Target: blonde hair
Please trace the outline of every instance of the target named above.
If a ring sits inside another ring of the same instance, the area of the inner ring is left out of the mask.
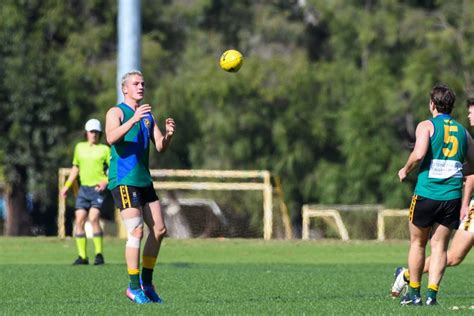
[[[134,76],[132,75],[137,75],[143,77],[143,75],[141,71],[137,70],[131,70],[123,75],[121,79],[121,85],[122,91],[129,77]]]

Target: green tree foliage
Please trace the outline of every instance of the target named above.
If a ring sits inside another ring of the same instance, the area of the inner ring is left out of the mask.
[[[91,97],[99,92],[97,77],[89,75],[91,71],[84,70],[84,66],[92,65],[107,54],[105,47],[100,47],[100,37],[108,35],[102,30],[91,31],[94,27],[94,20],[107,12],[103,7],[86,4],[82,6],[72,2],[54,1],[3,1],[0,22],[0,37],[3,43],[0,63],[2,70],[1,82],[2,90],[0,101],[3,117],[0,128],[2,133],[2,160],[7,184],[8,218],[9,225],[6,226],[6,234],[12,235],[36,233],[31,228],[32,218],[41,230],[48,229],[54,232],[54,217],[57,207],[56,201],[57,191],[57,169],[64,160],[64,153],[71,129],[81,126],[83,117],[96,109]],[[34,213],[27,211],[26,196],[28,192],[32,194]],[[85,34],[81,39],[74,35],[79,31]],[[75,52],[67,49],[73,44]],[[86,27],[82,29],[79,22],[85,23]],[[42,218],[46,218],[50,221],[41,223]],[[78,21],[77,16],[82,17],[82,21]],[[88,43],[84,37],[89,37]]]
[[[394,207],[406,207],[413,186],[398,183],[397,172],[407,157],[414,138],[414,128],[419,121],[428,118],[428,94],[434,83],[443,82],[454,88],[459,100],[453,116],[467,124],[463,99],[474,94],[473,74],[474,64],[474,3],[468,0],[439,1],[365,0],[308,0],[304,1],[142,0],[142,63],[148,89],[146,102],[151,103],[160,127],[168,116],[175,118],[179,129],[167,155],[151,155],[152,168],[268,169],[282,178],[287,201],[295,219],[303,203],[382,203]],[[83,122],[94,115],[103,121],[105,112],[115,103],[116,2],[111,0],[71,1],[22,1],[4,0],[0,18],[0,37],[2,41],[0,60],[0,101],[2,157],[7,182],[15,183],[38,196],[43,204],[55,208],[55,174],[58,167],[70,165],[72,151],[71,144],[81,139]],[[219,55],[231,47],[244,52],[244,67],[236,74],[224,73],[218,66]],[[414,175],[408,182],[414,185]]]

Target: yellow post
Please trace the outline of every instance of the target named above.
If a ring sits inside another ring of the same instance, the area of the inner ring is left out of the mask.
[[[270,180],[270,174],[267,170],[264,173],[264,182],[265,188],[263,193],[264,221],[264,240],[270,240],[272,235],[272,198],[272,186]]]
[[[58,194],[58,215],[57,219],[58,235],[59,238],[65,238],[65,220],[66,204],[65,197],[64,197],[60,194]],[[63,187],[65,180],[65,168],[60,168],[58,174],[58,183],[59,193]]]

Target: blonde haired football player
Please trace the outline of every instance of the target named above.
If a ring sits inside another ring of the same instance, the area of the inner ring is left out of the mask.
[[[145,89],[145,82],[141,71],[130,71],[122,77],[122,90],[124,97],[124,101],[108,111],[106,118],[106,138],[112,149],[112,155],[109,173],[109,185],[115,204],[120,210],[124,224],[128,231],[128,238],[125,249],[125,255],[130,282],[125,294],[129,299],[138,304],[144,304],[152,302],[163,303],[156,291],[152,282],[153,271],[166,229],[159,201],[153,186],[148,164],[149,150],[152,145],[157,152],[164,152],[170,144],[175,130],[175,124],[173,118],[166,118],[165,123],[165,134],[161,132],[153,115],[149,104],[140,104],[144,97]],[[142,261],[142,273],[140,278],[139,264],[140,260],[140,244],[143,237],[144,223],[148,226],[150,232],[144,245]]]

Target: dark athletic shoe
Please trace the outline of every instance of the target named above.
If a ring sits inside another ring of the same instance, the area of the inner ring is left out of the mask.
[[[428,297],[426,300],[426,305],[429,306],[433,306],[438,305],[437,299],[435,298]]]
[[[156,291],[153,285],[144,285],[142,284],[141,286],[143,291],[148,298],[154,303],[158,303],[161,304],[165,303],[163,301]]]
[[[88,265],[89,263],[88,257],[84,259],[79,256],[73,263],[73,265]]]
[[[400,304],[402,306],[421,306],[423,305],[421,297],[417,296],[418,295],[411,296],[408,294],[401,299]]]
[[[105,263],[102,253],[101,255],[100,253],[95,256],[94,265],[103,265]]]

